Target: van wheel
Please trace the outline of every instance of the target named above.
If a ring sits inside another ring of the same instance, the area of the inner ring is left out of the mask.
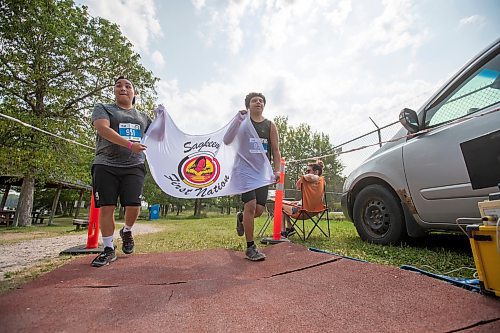
[[[393,196],[391,192],[381,185],[370,185],[361,190],[355,200],[353,208],[353,218],[355,226],[360,237],[364,240],[372,243],[381,244],[392,244],[401,241],[406,233],[403,219],[403,215],[401,207],[397,199]]]

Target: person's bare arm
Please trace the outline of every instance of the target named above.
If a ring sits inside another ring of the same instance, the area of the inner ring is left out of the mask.
[[[305,181],[310,182],[318,182],[320,178],[320,176],[313,174],[306,174],[303,176]]]
[[[240,110],[238,114],[234,119],[223,138],[223,141],[225,145],[229,145],[234,139],[236,135],[241,124],[245,118],[245,114],[249,111],[245,110]]]
[[[129,148],[130,141],[122,137],[115,131],[110,127],[110,123],[108,119],[98,119],[93,122],[93,124],[97,131],[100,136],[109,141],[123,147]],[[139,153],[147,148],[146,146],[138,142],[133,142],[131,146],[130,145],[130,150],[135,153]]]
[[[296,185],[296,190],[301,190],[302,180],[303,178],[301,177],[297,180]]]

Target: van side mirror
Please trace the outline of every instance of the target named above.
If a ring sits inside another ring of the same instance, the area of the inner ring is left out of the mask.
[[[411,109],[405,108],[400,112],[399,117],[399,122],[411,133],[415,133],[419,131],[420,127],[418,120],[418,117],[415,111]]]

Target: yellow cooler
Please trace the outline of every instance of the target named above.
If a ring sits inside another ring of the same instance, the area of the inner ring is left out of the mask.
[[[467,229],[475,263],[476,268],[478,273],[482,292],[486,294],[494,295],[500,298],[500,255],[497,240],[497,225],[468,225]]]

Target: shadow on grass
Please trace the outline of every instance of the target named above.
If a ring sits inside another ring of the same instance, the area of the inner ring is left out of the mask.
[[[436,249],[443,249],[457,253],[472,254],[470,243],[468,237],[462,233],[450,233],[437,232],[431,233],[419,238],[411,238],[405,242],[408,245],[417,248],[426,248],[431,250]]]

